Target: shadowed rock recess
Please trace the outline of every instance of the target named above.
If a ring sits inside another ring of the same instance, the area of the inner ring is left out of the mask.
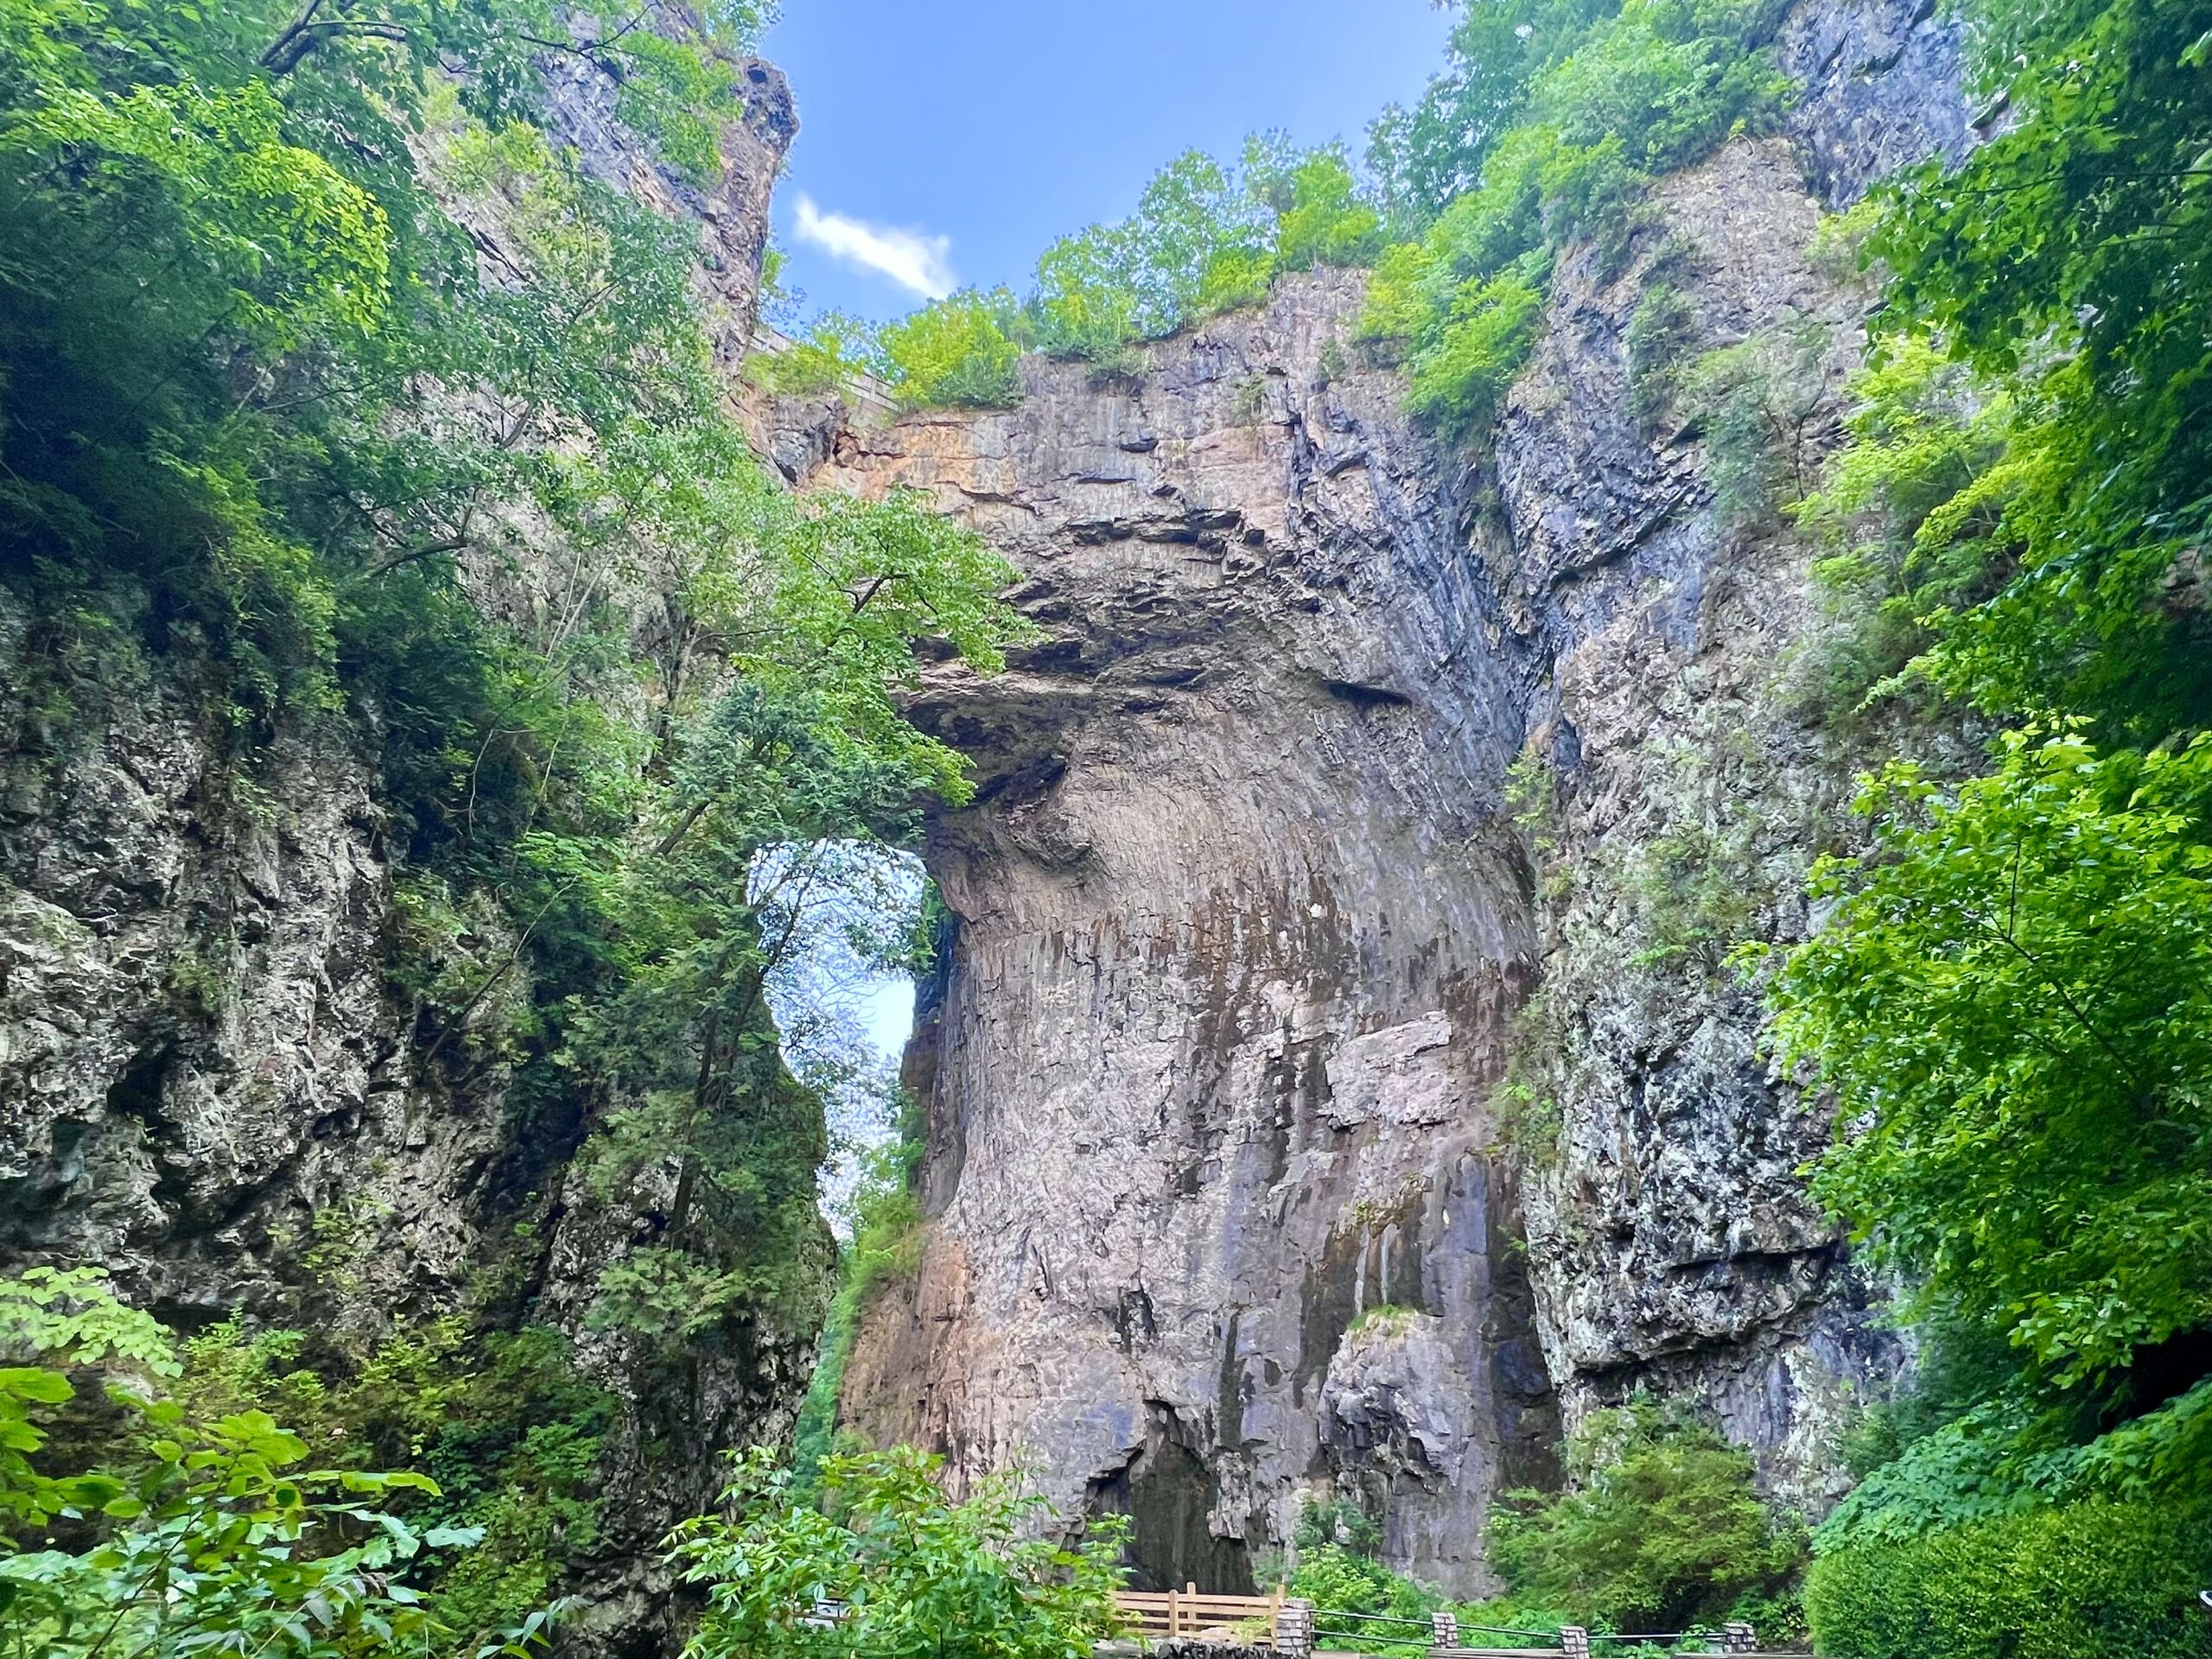
[[[1698,353],[1755,339],[1806,340],[1805,455],[1829,442],[1866,295],[1815,272],[1806,251],[1819,216],[1888,168],[1968,143],[1952,32],[1922,9],[1815,3],[1787,19],[1783,57],[1808,86],[1784,137],[1740,140],[1657,189],[1652,221],[1610,270],[1589,250],[1563,258],[1541,340],[1482,454],[1452,453],[1398,413],[1403,382],[1352,340],[1364,277],[1347,271],[1285,278],[1267,306],[1146,348],[1141,372],[1111,379],[1032,359],[1018,408],[868,421],[787,400],[768,423],[787,474],[865,494],[914,486],[1010,555],[1027,576],[1014,600],[1048,636],[997,680],[933,671],[915,712],[976,761],[977,800],[933,822],[926,856],[957,920],[907,1061],[928,1114],[919,1273],[869,1309],[843,1384],[843,1418],[874,1438],[940,1447],[963,1479],[1019,1464],[1068,1512],[1133,1512],[1142,1577],[1230,1590],[1289,1538],[1307,1497],[1349,1497],[1382,1524],[1389,1563],[1465,1592],[1490,1587],[1483,1519],[1496,1492],[1553,1478],[1561,1428],[1639,1387],[1696,1401],[1755,1452],[1773,1490],[1813,1511],[1833,1501],[1838,1405],[1898,1358],[1795,1171],[1826,1136],[1825,1115],[1772,1075],[1757,1049],[1758,1002],[1708,950],[1670,944],[1638,858],[1696,823],[1728,845],[1738,938],[1802,938],[1800,880],[1817,837],[1838,833],[1853,759],[1792,709],[1782,681],[1794,646],[1817,625],[1804,549],[1771,519],[1718,513],[1696,420],[1632,416],[1625,334],[1640,296],[1662,277],[1689,297]]]

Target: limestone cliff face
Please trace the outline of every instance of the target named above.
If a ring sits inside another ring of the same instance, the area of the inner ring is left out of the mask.
[[[1289,1537],[1306,1497],[1350,1497],[1382,1522],[1391,1562],[1463,1591],[1487,1587],[1482,1517],[1497,1490],[1546,1477],[1561,1427],[1640,1386],[1698,1400],[1750,1446],[1780,1493],[1817,1508],[1836,1491],[1831,1448],[1840,1402],[1897,1360],[1866,1315],[1867,1292],[1793,1175],[1826,1124],[1758,1056],[1757,999],[1720,969],[1715,938],[1798,938],[1805,849],[1832,830],[1852,760],[1794,706],[1783,670],[1818,624],[1802,549],[1772,522],[1718,510],[1699,422],[1631,389],[1626,335],[1640,297],[1663,281],[1688,297],[1687,356],[1747,341],[1790,340],[1804,461],[1829,441],[1863,296],[1808,263],[1819,200],[1847,200],[1885,166],[1965,143],[1950,31],[1907,10],[1815,4],[1790,17],[1784,53],[1812,86],[1792,137],[1738,142],[1656,192],[1656,218],[1617,270],[1585,251],[1563,263],[1539,346],[1483,457],[1447,453],[1397,413],[1402,384],[1351,341],[1363,283],[1353,273],[1287,278],[1266,307],[1147,348],[1141,373],[1101,385],[1079,366],[1032,364],[1018,409],[855,423],[834,410],[785,409],[778,454],[794,475],[861,492],[918,486],[982,531],[1024,571],[1016,601],[1050,636],[997,681],[933,674],[916,712],[978,762],[977,802],[935,822],[927,857],[959,922],[909,1063],[929,1102],[928,1241],[916,1281],[872,1309],[846,1378],[845,1414],[872,1434],[939,1446],[963,1478],[1020,1463],[1067,1512],[1133,1510],[1146,1573],[1228,1586]],[[1733,882],[1744,901],[1718,919],[1667,897],[1669,861]]]
[[[375,1340],[461,1310],[493,1325],[529,1316],[566,1329],[583,1372],[624,1402],[607,1443],[601,1540],[575,1589],[590,1604],[569,1628],[583,1651],[658,1653],[674,1630],[665,1574],[653,1563],[665,1527],[712,1498],[722,1449],[786,1434],[810,1368],[813,1332],[762,1324],[697,1344],[677,1367],[650,1363],[632,1344],[586,1329],[582,1314],[611,1244],[629,1238],[638,1210],[566,1190],[566,1163],[586,1125],[532,1116],[511,1098],[508,1067],[438,1035],[394,982],[397,868],[378,791],[373,734],[331,722],[283,733],[248,775],[224,759],[188,640],[163,655],[118,654],[70,679],[60,707],[37,619],[0,603],[0,1271],[35,1264],[105,1266],[124,1296],[187,1332],[240,1311],[253,1323]],[[729,167],[712,191],[679,188],[612,118],[613,88],[572,61],[556,86],[556,130],[603,179],[668,212],[699,218],[710,262],[701,302],[732,359],[751,328],[770,187],[794,124],[780,74],[757,61],[738,67],[748,101],[723,136]],[[527,607],[546,576],[526,550],[463,573],[487,612]],[[640,633],[654,623],[655,594],[633,594]],[[522,995],[519,970],[499,994]]]
[[[852,1414],[875,1433],[943,1444],[964,1474],[1034,1459],[1063,1504],[1134,1508],[1152,1575],[1249,1580],[1248,1550],[1287,1534],[1306,1478],[1328,1471],[1392,1491],[1393,1551],[1435,1575],[1464,1575],[1492,1491],[1540,1473],[1556,1425],[1518,1257],[1516,1188],[1486,1103],[1531,950],[1525,868],[1502,802],[1532,664],[1460,528],[1460,485],[1398,416],[1395,376],[1350,365],[1346,335],[1362,281],[1344,274],[1284,283],[1269,308],[1155,347],[1141,382],[1097,388],[1080,365],[1035,365],[1022,407],[1006,415],[913,416],[883,432],[843,432],[819,480],[864,491],[911,482],[970,518],[1026,571],[1017,601],[1054,636],[1001,679],[934,683],[918,712],[982,766],[978,804],[936,823],[928,859],[961,923],[934,1028],[929,1248],[914,1295],[871,1320],[848,1376]]]

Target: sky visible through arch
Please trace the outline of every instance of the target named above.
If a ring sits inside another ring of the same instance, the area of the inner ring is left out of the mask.
[[[1047,0],[785,0],[783,18],[767,32],[762,50],[791,77],[802,127],[775,202],[776,241],[789,255],[786,281],[804,293],[803,315],[830,308],[881,321],[956,285],[1025,287],[1038,252],[1058,235],[1128,213],[1153,172],[1192,147],[1233,157],[1250,131],[1281,128],[1305,145],[1341,137],[1361,149],[1366,124],[1385,103],[1413,99],[1441,61],[1451,16],[1422,0],[1122,0],[1105,5]]]

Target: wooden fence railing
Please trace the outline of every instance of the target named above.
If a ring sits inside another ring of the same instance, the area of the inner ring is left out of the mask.
[[[1193,1583],[1181,1590],[1161,1592],[1116,1592],[1116,1600],[1135,1634],[1163,1639],[1197,1635],[1211,1628],[1254,1626],[1254,1641],[1271,1643],[1286,1600],[1281,1592],[1265,1597],[1201,1594]]]

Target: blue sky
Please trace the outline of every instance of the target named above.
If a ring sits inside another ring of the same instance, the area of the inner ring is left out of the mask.
[[[913,308],[925,291],[954,283],[1024,287],[1037,254],[1057,235],[1128,213],[1148,177],[1173,156],[1195,147],[1232,156],[1249,130],[1281,127],[1306,144],[1342,137],[1359,147],[1366,123],[1386,102],[1412,99],[1440,63],[1450,18],[1423,0],[785,0],[785,16],[766,35],[763,51],[790,75],[802,127],[776,201],[777,240],[791,257],[786,280],[804,292],[806,312],[833,308],[880,320]]]

